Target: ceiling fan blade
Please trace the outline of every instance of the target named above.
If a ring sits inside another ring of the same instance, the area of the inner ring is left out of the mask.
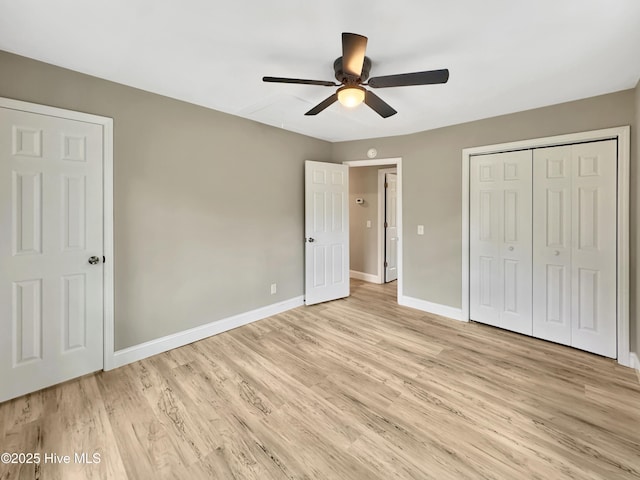
[[[356,77],[360,77],[362,72],[366,49],[367,43],[367,37],[356,34],[343,32],[342,35],[342,42],[343,52],[342,57],[343,69],[346,74]]]
[[[384,76],[369,78],[368,85],[373,88],[379,88],[403,86],[421,85],[446,83],[449,78],[449,69],[443,69],[439,70],[436,70]]]
[[[316,80],[298,79],[266,76],[262,78],[264,82],[278,83],[301,84],[311,85],[326,86],[338,86],[341,85],[334,82]]]
[[[366,90],[365,93],[365,98],[364,102],[371,108],[384,118],[387,118],[397,113],[398,112],[394,109],[375,94],[373,92]]]
[[[304,114],[308,116],[316,115],[334,103],[338,100],[337,93],[335,93],[329,97],[313,108]]]

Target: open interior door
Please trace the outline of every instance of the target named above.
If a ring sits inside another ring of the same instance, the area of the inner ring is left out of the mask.
[[[385,283],[397,280],[397,260],[398,238],[397,211],[397,174],[388,172],[385,176],[385,274]]]
[[[305,161],[305,304],[310,305],[349,296],[349,266],[348,169],[347,165],[310,161]]]

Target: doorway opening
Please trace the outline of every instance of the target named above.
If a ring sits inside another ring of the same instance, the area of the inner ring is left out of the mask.
[[[396,286],[398,300],[402,295],[402,158],[385,158],[383,159],[348,161],[342,163],[350,167],[349,198],[350,222],[350,277],[368,282]]]

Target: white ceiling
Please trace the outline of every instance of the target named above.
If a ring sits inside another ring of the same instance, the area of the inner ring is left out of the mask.
[[[0,0],[0,49],[322,139],[337,141],[405,134],[635,87],[640,75],[640,0],[631,0],[335,0],[311,1],[293,0],[181,0]],[[376,93],[400,113],[384,120],[363,104],[351,111],[337,103],[315,117],[303,116],[306,111],[333,93],[330,87],[262,83],[262,75],[333,80],[333,61],[341,55],[341,32],[346,31],[368,36],[367,54],[372,60],[371,76],[445,68],[451,70],[448,84],[377,89]]]

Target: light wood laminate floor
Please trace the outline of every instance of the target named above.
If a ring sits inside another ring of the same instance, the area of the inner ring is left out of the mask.
[[[77,478],[151,479],[385,479],[555,479],[607,480],[640,478],[640,386],[634,371],[598,356],[473,323],[460,323],[396,305],[394,284],[383,286],[353,281],[351,298],[310,307],[302,307],[112,371],[94,374],[0,405],[0,451],[53,453],[72,456],[72,464],[0,465],[0,478],[72,479]],[[100,453],[100,464],[73,464],[75,452]]]

